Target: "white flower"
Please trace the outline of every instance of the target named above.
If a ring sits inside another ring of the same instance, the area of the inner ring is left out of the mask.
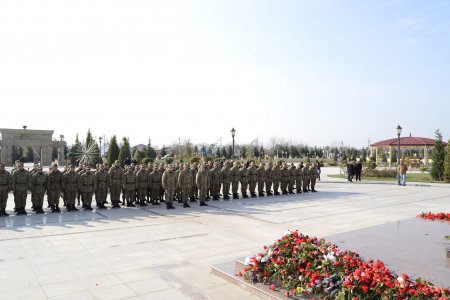
[[[261,261],[263,263],[265,263],[269,261],[270,257],[268,256],[266,256],[262,258]]]
[[[404,279],[402,277],[398,276],[397,279],[397,281],[401,284],[405,283],[404,282]]]
[[[291,230],[287,230],[284,234],[284,235],[288,235],[292,234],[292,231]]]
[[[250,257],[246,257],[244,261],[244,264],[248,266],[249,265],[254,265],[252,259],[252,257],[248,256]]]
[[[336,257],[332,254],[331,253],[323,256],[325,260],[328,260],[332,262],[333,263],[337,262],[336,261]]]

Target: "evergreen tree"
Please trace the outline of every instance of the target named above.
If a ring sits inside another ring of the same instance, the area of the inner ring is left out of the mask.
[[[163,145],[160,151],[161,158],[162,157],[163,157],[167,155],[167,149],[165,145]]]
[[[240,153],[242,158],[246,158],[247,154],[247,148],[244,146],[242,146],[240,150]]]
[[[193,146],[190,140],[186,140],[184,141],[183,150],[183,157],[186,158],[187,162],[192,157],[194,150]]]
[[[442,141],[442,135],[438,129],[435,133],[436,137],[434,148],[432,152],[432,158],[433,162],[430,174],[433,179],[438,180],[443,180],[444,174],[444,163],[446,155],[446,151],[444,145]]]
[[[87,134],[86,138],[86,142],[85,143],[86,147],[89,147],[91,144],[95,142],[94,140],[90,129],[89,128]]]
[[[256,157],[260,157],[260,154],[259,149],[256,145],[254,146],[253,147],[253,156]]]
[[[450,182],[450,145],[450,140],[449,140],[447,145],[446,152],[446,156],[444,162],[444,179],[446,182]]]
[[[154,148],[149,145],[146,148],[146,157],[151,158],[153,160],[155,159],[157,155],[156,156],[156,152]]]
[[[261,145],[259,149],[260,155],[262,157],[263,157],[265,153],[263,145]]]
[[[125,160],[131,158],[131,154],[129,141],[128,138],[124,137],[123,136],[122,142],[122,146],[120,150],[118,159],[121,164],[123,165]]]
[[[81,144],[79,140],[78,133],[76,136],[75,144],[71,146],[70,150],[68,154],[68,159],[69,159],[71,164],[77,166],[78,164],[79,154],[81,151]]]
[[[93,145],[94,160],[93,163],[94,165],[98,164],[103,163],[103,160],[100,153],[100,149],[98,143],[95,142]]]
[[[119,147],[117,143],[117,139],[115,135],[111,138],[111,139],[109,143],[108,154],[107,162],[109,166],[112,166],[115,161],[118,160],[120,151]]]
[[[133,159],[137,161],[139,163],[141,163],[144,158],[145,158],[146,152],[142,150],[138,150],[134,152]],[[136,146],[135,148],[137,148]]]

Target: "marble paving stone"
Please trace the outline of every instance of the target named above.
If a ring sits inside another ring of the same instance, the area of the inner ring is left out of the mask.
[[[190,209],[184,209],[176,202],[176,210],[168,211],[163,207],[129,208],[101,210],[88,212],[19,216],[0,218],[0,289],[7,290],[6,298],[3,293],[1,299],[198,299],[256,299],[253,295],[211,274],[210,266],[254,254],[276,239],[288,229],[298,229],[310,235],[326,236],[337,235],[413,218],[422,211],[450,211],[450,186],[435,185],[399,187],[393,184],[368,184],[364,183],[352,184],[335,179],[329,180],[325,176],[317,185],[318,193],[226,201],[210,201],[211,206],[203,208],[195,205]],[[426,263],[414,258],[422,254],[411,247],[393,246],[375,254],[385,256],[399,262],[398,271],[409,272],[405,265],[410,264],[422,269],[426,268]],[[395,242],[396,236],[393,230],[378,228],[387,243]],[[378,243],[364,238],[364,247],[370,249]],[[14,205],[11,194],[6,211],[11,212]],[[17,278],[26,289],[15,290]]]

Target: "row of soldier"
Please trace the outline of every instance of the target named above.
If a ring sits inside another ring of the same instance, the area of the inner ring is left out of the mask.
[[[74,202],[81,200],[84,210],[92,210],[92,202],[94,194],[97,208],[106,209],[108,191],[113,208],[120,208],[120,204],[125,204],[129,207],[137,205],[146,206],[148,202],[155,206],[165,201],[167,209],[174,209],[173,203],[175,199],[185,207],[190,207],[189,202],[199,201],[199,206],[208,206],[205,202],[210,199],[217,200],[223,195],[223,199],[239,199],[239,185],[242,198],[248,198],[247,190],[250,192],[250,197],[279,195],[292,193],[315,192],[315,186],[317,175],[317,163],[296,166],[280,162],[274,163],[263,163],[213,162],[198,164],[170,164],[126,165],[123,169],[117,160],[110,169],[104,164],[97,164],[95,172],[91,172],[91,166],[81,164],[77,170],[73,165],[69,165],[61,172],[56,164],[50,166],[48,174],[44,172],[42,167],[37,165],[29,173],[19,161],[10,173],[5,170],[4,166],[0,161],[0,216],[8,216],[5,210],[9,191],[13,191],[16,214],[27,214],[25,209],[27,194],[31,190],[32,209],[38,213],[44,213],[43,209],[44,195],[47,194],[48,205],[52,212],[60,212],[59,204],[61,196],[68,211],[78,211]]]

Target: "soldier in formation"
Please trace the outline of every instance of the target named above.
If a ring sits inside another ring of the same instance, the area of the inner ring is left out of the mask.
[[[75,200],[79,196],[85,210],[93,210],[92,201],[94,194],[97,209],[106,209],[108,191],[111,199],[112,208],[120,208],[121,191],[124,195],[127,207],[146,206],[148,202],[157,205],[165,201],[167,209],[174,209],[173,201],[178,199],[182,203],[184,208],[190,208],[189,201],[194,202],[198,200],[200,206],[206,206],[210,194],[213,200],[219,200],[221,196],[225,200],[230,199],[230,188],[233,199],[239,199],[239,191],[242,198],[249,198],[248,191],[252,198],[294,193],[294,189],[298,193],[316,192],[315,188],[318,172],[316,163],[309,163],[296,165],[279,162],[260,163],[216,162],[193,164],[170,164],[128,165],[123,169],[117,160],[109,170],[106,164],[98,164],[92,172],[90,165],[83,165],[76,170],[74,166],[68,165],[63,172],[59,171],[58,166],[54,163],[46,174],[40,165],[34,166],[32,171],[25,170],[22,163],[18,162],[12,173],[6,171],[4,166],[0,161],[0,216],[7,216],[6,207],[9,191],[13,192],[17,215],[26,214],[25,206],[28,190],[31,191],[32,206],[36,213],[44,213],[43,206],[44,198],[46,193],[52,212],[60,213],[59,200],[62,195],[67,211],[77,211]]]

